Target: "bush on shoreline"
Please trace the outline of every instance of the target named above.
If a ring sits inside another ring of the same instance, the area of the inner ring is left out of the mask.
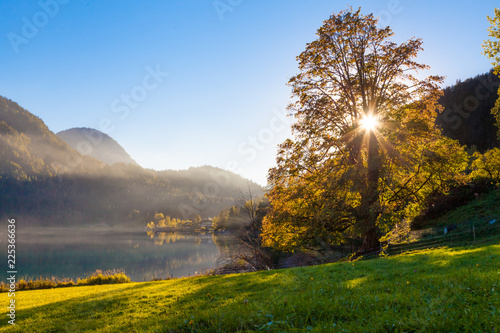
[[[96,271],[88,275],[84,278],[77,278],[76,282],[72,279],[66,278],[60,279],[56,277],[46,278],[39,277],[38,279],[26,279],[28,280],[20,279],[16,284],[15,291],[58,288],[65,287],[90,285],[113,284],[126,283],[130,282],[130,278],[125,274],[123,270],[107,270],[109,271],[96,270]],[[0,292],[9,292],[10,286],[4,282],[0,282]]]

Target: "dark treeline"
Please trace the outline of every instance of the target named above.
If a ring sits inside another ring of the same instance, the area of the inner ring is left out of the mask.
[[[444,109],[436,116],[436,124],[441,128],[444,135],[450,138],[458,140],[461,145],[465,145],[469,147],[475,146],[481,152],[499,146],[499,142],[497,138],[497,132],[498,128],[495,125],[495,119],[491,112],[498,97],[498,88],[500,84],[500,78],[491,71],[489,73],[483,74],[466,80],[462,82],[458,81],[455,85],[445,88],[439,102]]]

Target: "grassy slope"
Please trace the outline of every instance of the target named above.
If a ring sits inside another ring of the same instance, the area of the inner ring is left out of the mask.
[[[431,220],[426,224],[429,226],[443,227],[453,224],[467,223],[471,221],[477,225],[482,225],[489,222],[492,219],[500,217],[500,188],[487,194],[483,194],[480,198],[476,199],[468,204],[457,208],[448,212],[442,216]]]
[[[20,292],[16,293],[17,319],[15,328],[8,325],[6,315],[7,293],[0,294],[1,332],[69,332],[90,331],[115,332],[205,332],[228,332],[240,330],[343,332],[417,331],[476,332],[500,332],[500,244],[477,247],[429,250],[411,254],[352,263],[340,263],[311,267],[212,277],[200,277],[167,281],[116,285],[78,287]]]

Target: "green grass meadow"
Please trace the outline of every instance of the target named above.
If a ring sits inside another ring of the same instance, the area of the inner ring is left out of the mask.
[[[16,326],[9,325],[7,315],[8,293],[0,293],[1,332],[227,332],[244,331],[293,332],[500,332],[500,244],[490,244],[474,247],[442,248],[371,260],[330,264],[318,266],[220,276],[208,276],[141,283],[130,283],[114,285],[84,286],[42,290],[16,292]]]

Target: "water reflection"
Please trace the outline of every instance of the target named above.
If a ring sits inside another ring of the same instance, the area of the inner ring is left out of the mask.
[[[133,281],[148,281],[154,278],[159,278],[187,276],[215,267],[219,253],[227,246],[230,239],[226,236],[218,236],[211,234],[185,234],[177,232],[169,233],[164,232],[156,233],[136,229],[84,228],[37,228],[26,230],[18,230],[16,236],[18,277],[48,277],[53,276],[74,278],[81,277],[96,270],[124,269]],[[3,280],[7,277],[0,275]]]
[[[194,239],[194,243],[199,246],[204,240],[205,242],[214,241],[212,237],[217,237],[212,234],[188,234],[177,232],[158,232],[156,233],[152,231],[147,231],[147,235],[154,240],[155,245],[161,245],[165,243],[173,243],[180,240],[185,240]]]

